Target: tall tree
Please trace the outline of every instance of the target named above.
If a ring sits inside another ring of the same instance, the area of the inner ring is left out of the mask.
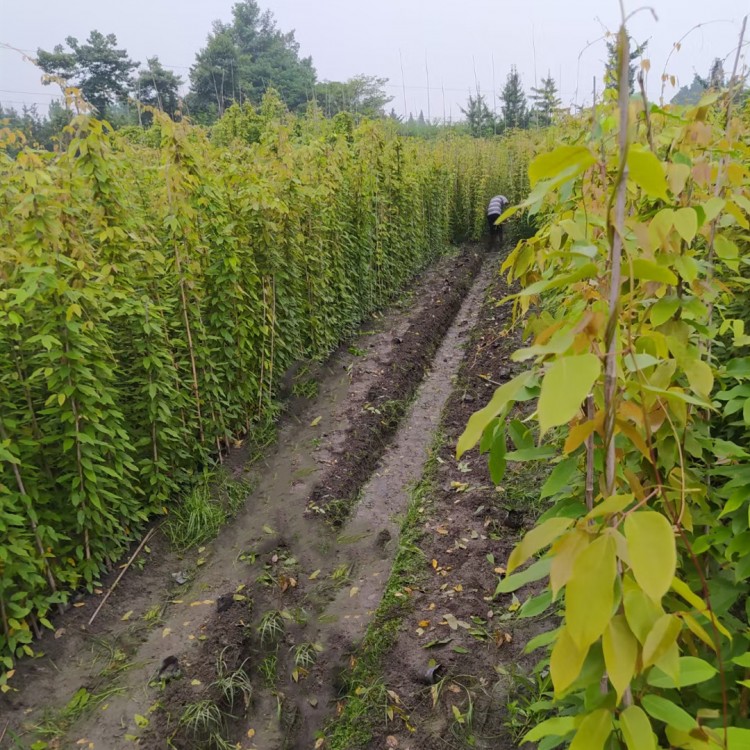
[[[106,117],[108,107],[119,102],[125,102],[132,85],[132,73],[140,64],[131,60],[126,50],[117,48],[117,40],[114,34],[105,35],[93,29],[85,43],[81,44],[75,37],[70,36],[66,38],[67,50],[61,45],[56,45],[51,52],[40,49],[37,52],[37,63],[46,73],[60,77],[80,88],[86,100],[93,106],[100,117]]]
[[[528,113],[527,102],[520,76],[515,65],[513,65],[507,77],[506,82],[500,97],[503,103],[502,108],[506,128],[523,128],[528,127]]]
[[[330,118],[342,110],[366,117],[376,118],[385,117],[385,105],[391,101],[393,97],[388,95],[384,89],[389,79],[372,76],[358,75],[344,82],[326,81],[315,85],[315,96],[322,111]]]
[[[618,88],[618,74],[619,66],[618,59],[617,38],[615,37],[607,41],[607,59],[604,78],[605,88],[615,90]],[[629,90],[632,95],[634,91],[636,68],[634,61],[642,56],[647,46],[647,42],[638,45],[634,45],[628,33],[629,49],[629,66],[628,70],[629,84]]]
[[[551,124],[554,115],[561,105],[561,101],[558,96],[556,82],[548,71],[548,76],[542,79],[540,88],[531,87],[532,112],[531,119],[536,125],[543,127]]]
[[[461,110],[466,117],[470,135],[474,137],[488,137],[494,134],[496,130],[496,124],[494,116],[487,106],[484,95],[477,92],[475,97],[470,94],[468,99],[466,108],[461,107]]]
[[[164,67],[157,56],[147,59],[147,66],[139,70],[135,84],[135,91],[136,97],[140,103],[160,109],[173,118],[179,106],[179,88],[183,82],[182,78]],[[151,120],[150,115],[146,118],[146,122]]]
[[[191,111],[207,118],[220,116],[232,102],[248,99],[258,105],[264,92],[270,88],[276,89],[290,109],[302,108],[313,95],[316,74],[310,57],[300,59],[299,46],[292,32],[284,33],[278,30],[273,15],[268,11],[262,12],[256,0],[242,0],[233,6],[231,23],[216,21],[203,49],[196,56],[196,61],[190,71],[191,89],[188,102]]]

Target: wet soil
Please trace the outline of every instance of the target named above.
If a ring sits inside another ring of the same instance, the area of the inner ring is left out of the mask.
[[[336,530],[329,523],[331,500],[343,501],[333,519],[340,523],[383,452],[398,422],[382,412],[385,404],[397,402],[402,416],[482,262],[477,251],[471,248],[456,256],[443,259],[420,280],[400,308],[372,320],[358,337],[318,368],[318,396],[297,402],[295,412],[281,423],[277,443],[262,461],[248,468],[249,450],[241,446],[228,456],[226,465],[236,476],[252,480],[255,487],[241,511],[212,544],[181,555],[172,551],[158,532],[90,627],[87,622],[112,579],[104,581],[99,594],[81,598],[37,644],[43,656],[20,664],[13,683],[17,690],[0,697],[0,715],[10,723],[3,747],[30,747],[46,717],[48,747],[118,748],[123,747],[209,747],[210,731],[179,723],[187,705],[211,700],[229,715],[216,730],[255,748],[307,747],[325,719],[337,685],[387,579],[397,531],[392,518],[399,508],[398,492],[419,477],[426,452],[414,448],[414,437],[392,445],[399,467],[407,453],[417,457],[394,483],[373,491],[387,495],[387,506],[366,491],[347,528]],[[436,419],[447,390],[415,407],[418,418]],[[226,698],[226,677],[235,673],[248,675],[252,691],[236,688],[233,700]],[[82,717],[63,709],[82,688],[92,697]],[[447,383],[459,360],[447,356],[444,368],[439,354],[433,366]],[[272,612],[283,626],[273,637],[261,634],[259,628]],[[179,679],[159,680],[159,671],[175,672],[179,664]],[[456,350],[462,314],[449,347]],[[318,499],[319,514],[307,506],[312,495]],[[416,429],[430,435],[432,421]],[[393,472],[386,467],[379,472],[385,478]]]
[[[502,279],[496,277],[489,289],[454,388],[445,406],[441,424],[444,437],[425,505],[424,524],[419,544],[423,561],[405,595],[411,601],[397,637],[382,663],[382,677],[400,710],[395,712],[393,721],[376,723],[367,749],[431,750],[475,747],[503,750],[518,746],[507,726],[510,705],[521,697],[522,675],[527,674],[538,656],[523,654],[528,640],[553,626],[549,617],[517,619],[518,603],[539,592],[539,584],[494,598],[494,592],[508,555],[525,530],[531,527],[538,510],[528,503],[543,480],[545,468],[533,470],[529,464],[509,464],[503,486],[495,487],[490,480],[486,457],[475,450],[456,461],[455,444],[472,413],[486,405],[498,385],[514,376],[520,369],[508,357],[520,344],[518,332],[510,329],[510,306],[495,303],[509,292]]]

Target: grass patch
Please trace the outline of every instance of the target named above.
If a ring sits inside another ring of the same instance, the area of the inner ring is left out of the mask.
[[[65,707],[55,712],[49,712],[45,715],[40,723],[35,729],[37,735],[49,739],[62,737],[79,718],[100,706],[109,698],[123,692],[123,688],[109,687],[98,693],[91,692],[86,688],[79,688]]]
[[[332,750],[352,750],[365,744],[371,739],[373,728],[380,722],[388,722],[389,714],[400,715],[400,707],[392,705],[382,674],[382,660],[394,643],[403,618],[411,610],[411,600],[402,594],[405,587],[414,585],[415,579],[424,572],[424,556],[418,545],[423,533],[424,509],[430,501],[436,474],[438,453],[444,439],[441,433],[436,433],[422,479],[411,492],[406,514],[401,527],[399,546],[384,595],[360,647],[354,668],[346,678],[347,693],[342,714],[328,725],[325,731],[326,747]]]
[[[182,551],[198,546],[216,537],[223,524],[237,513],[243,504],[250,490],[249,485],[245,482],[231,479],[224,471],[204,471],[193,488],[179,505],[175,507],[165,527],[165,532],[170,542],[175,549]]]

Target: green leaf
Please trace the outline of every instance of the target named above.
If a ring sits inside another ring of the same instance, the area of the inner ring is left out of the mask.
[[[633,278],[645,281],[652,281],[659,282],[670,285],[676,285],[679,281],[675,273],[665,266],[660,265],[653,261],[643,258],[637,258],[632,261],[632,268]],[[627,272],[628,266],[625,264],[624,273],[624,278],[627,278]]]
[[[507,574],[509,575],[532,556],[555,541],[564,531],[572,525],[574,519],[564,518],[551,518],[529,531],[522,540],[513,550],[509,558],[507,566]]]
[[[549,589],[534,597],[527,599],[515,615],[520,619],[535,617],[547,610],[552,602],[552,593]]]
[[[650,318],[653,325],[657,327],[661,325],[671,318],[680,306],[680,302],[677,298],[671,297],[665,297],[656,302],[652,307],[650,311]]]
[[[694,239],[698,229],[698,217],[694,208],[690,207],[684,207],[676,210],[674,216],[674,226],[680,235],[689,245]]]
[[[647,680],[648,684],[658,688],[667,689],[680,688],[704,682],[711,679],[718,673],[717,669],[707,662],[696,657],[686,656],[679,659],[679,678],[676,682],[668,675],[657,667],[650,670]]]
[[[585,354],[563,357],[554,361],[546,373],[542,382],[541,393],[538,404],[538,411],[541,435],[545,433],[549,428],[569,422],[578,412],[582,403],[591,390],[601,371],[601,364],[599,358],[590,352]]]
[[[570,746],[570,750],[602,750],[607,740],[613,729],[613,716],[609,709],[603,708],[592,712],[583,719]]]
[[[533,371],[527,371],[515,377],[498,388],[495,392],[490,402],[482,409],[472,414],[463,433],[458,439],[456,451],[457,460],[468,450],[474,447],[480,439],[484,430],[489,424],[502,410],[508,403],[513,401],[516,396],[531,379],[533,375]]]
[[[624,528],[632,570],[637,582],[653,601],[658,603],[671,586],[676,567],[676,544],[671,525],[662,514],[651,511],[639,511],[628,516],[625,521]]]
[[[521,744],[528,742],[537,742],[544,737],[551,736],[564,737],[575,729],[576,718],[573,716],[567,716],[563,717],[553,717],[542,722],[529,731],[522,739]]]
[[[716,255],[723,260],[736,260],[739,256],[739,250],[738,245],[723,235],[719,234],[715,237],[714,248],[715,246]]]
[[[146,728],[149,724],[149,719],[144,716],[136,713],[134,718],[136,725],[140,728]]]
[[[683,709],[672,702],[660,696],[650,694],[646,694],[642,699],[641,703],[646,712],[653,718],[663,722],[668,725],[685,732],[689,732],[698,727],[697,721]]]
[[[552,184],[550,188],[556,184],[560,184],[583,172],[595,163],[595,157],[587,147],[581,146],[561,146],[550,152],[542,154],[533,159],[528,168],[529,179],[532,187],[540,180],[551,180]]]
[[[614,539],[608,535],[599,537],[578,554],[573,565],[572,574],[566,586],[565,605],[567,628],[573,640],[581,650],[585,650],[601,636],[610,620],[614,603],[614,584],[616,576],[616,553]]]
[[[648,717],[640,707],[635,705],[630,705],[620,715],[620,725],[628,750],[656,750],[657,745],[655,739]]]
[[[546,557],[537,561],[521,572],[504,577],[497,586],[494,594],[495,598],[498,594],[514,592],[526,584],[545,578],[549,574],[551,563],[551,558]]]
[[[578,464],[578,459],[573,457],[564,460],[557,464],[552,471],[542,487],[540,495],[540,500],[555,495],[559,492],[566,486],[577,472]]]
[[[667,184],[663,163],[650,151],[634,146],[628,150],[627,162],[629,173],[629,177],[651,197],[668,201]]]

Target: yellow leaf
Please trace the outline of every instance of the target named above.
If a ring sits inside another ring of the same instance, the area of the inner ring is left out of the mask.
[[[609,623],[603,634],[603,650],[607,672],[617,694],[618,702],[631,681],[635,672],[638,652],[638,644],[637,640],[631,631],[623,615],[616,615]]]
[[[655,738],[651,729],[650,722],[647,715],[639,706],[631,705],[626,708],[620,715],[620,725],[628,750],[656,750]]]
[[[581,650],[585,650],[601,636],[611,617],[614,603],[614,585],[616,574],[616,560],[615,541],[609,536],[601,536],[579,553],[573,565],[572,575],[566,587],[566,610],[567,628],[572,639]]]
[[[319,417],[314,418],[310,424],[311,427],[314,427],[318,425],[321,421],[322,417],[318,416]]]
[[[681,629],[681,624],[679,619],[675,615],[669,614],[665,614],[656,621],[647,636],[643,646],[643,652],[642,657],[644,669],[655,664],[666,654],[668,650],[675,642]]]
[[[564,532],[573,523],[573,519],[565,518],[551,518],[527,533],[519,545],[514,548],[509,558],[507,566],[507,574],[509,575],[538,551],[548,546]]]
[[[359,587],[355,586],[352,586],[349,593],[350,598],[355,596],[359,591]]]
[[[171,632],[171,628],[165,627],[162,632],[162,636],[163,638],[168,636],[172,631]]]
[[[198,686],[202,684],[202,682],[201,681],[197,679],[193,679],[190,684],[193,686]]]
[[[716,651],[716,645],[711,637],[705,629],[690,615],[686,613],[681,613],[680,616],[691,631],[695,635],[714,651]]]
[[[422,620],[418,622],[419,626],[420,627],[425,628],[429,626],[430,625],[430,621],[428,620]]]
[[[732,641],[732,635],[721,623],[707,607],[703,599],[693,593],[687,585],[679,579],[674,578],[671,584],[673,590],[694,607],[703,615],[713,622],[718,630],[726,637]]]
[[[598,427],[596,420],[588,420],[571,428],[565,441],[563,449],[564,453],[568,454],[576,450]]]
[[[540,180],[551,180],[553,185],[560,184],[583,172],[596,161],[589,148],[582,146],[575,146],[565,145],[557,148],[550,152],[543,153],[532,160],[528,168],[530,183],[532,187]]]
[[[629,575],[624,577],[623,584],[623,602],[626,618],[631,629],[642,645],[644,643],[655,622],[664,614],[663,609],[648,596],[642,590]]]
[[[603,750],[605,743],[613,729],[613,717],[610,711],[606,707],[595,711],[585,716],[578,729],[570,745],[570,750]]]
[[[321,570],[317,568],[317,570],[310,574],[308,578],[310,579],[308,580],[315,580],[320,574]]]
[[[668,200],[666,179],[662,162],[650,151],[635,145],[629,149],[627,157],[627,164],[630,173],[628,177],[650,197]]]
[[[550,572],[550,583],[554,599],[562,587],[566,585],[572,573],[574,563],[577,556],[589,543],[591,539],[590,535],[579,529],[574,529],[554,543],[551,549],[552,560]]]
[[[133,610],[131,610],[127,612],[121,617],[121,621],[126,621],[130,619],[133,613]]]
[[[251,739],[255,736],[255,731],[253,728],[249,728],[247,732],[247,736],[250,740]]]
[[[695,209],[690,207],[683,207],[675,211],[674,218],[674,227],[686,243],[690,244],[694,239],[698,229],[698,218]]]
[[[542,382],[540,397],[538,403],[538,410],[540,431],[543,435],[549,428],[568,423],[579,412],[582,403],[591,390],[601,371],[601,363],[598,357],[590,352],[585,354],[567,356],[556,359],[547,371]]]
[[[698,395],[707,399],[713,389],[714,381],[713,371],[709,365],[700,358],[682,360],[682,365],[691,388]]]
[[[631,566],[636,581],[651,599],[658,603],[669,589],[675,574],[676,564],[676,544],[671,525],[661,513],[650,511],[640,511],[627,516],[624,525],[624,532],[627,540]]]
[[[580,674],[588,649],[580,649],[569,635],[567,628],[563,628],[560,632],[551,653],[550,662],[550,672],[554,687],[555,696],[559,697],[573,684]]]

